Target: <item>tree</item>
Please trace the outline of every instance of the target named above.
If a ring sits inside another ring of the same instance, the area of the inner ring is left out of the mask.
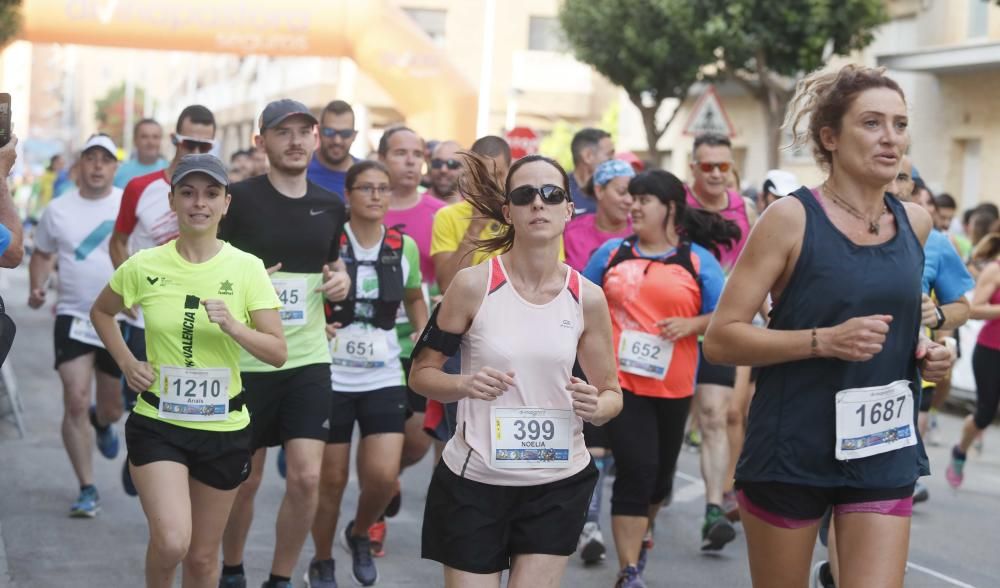
[[[97,121],[99,131],[107,134],[114,140],[116,145],[124,145],[125,134],[131,132],[131,129],[125,129],[126,119],[126,111],[125,96],[126,90],[125,83],[123,82],[107,91],[105,96],[95,101],[95,117]],[[136,87],[134,95],[132,120],[137,121],[143,118],[145,95],[141,88]]]
[[[577,59],[592,66],[616,85],[621,86],[641,113],[650,157],[658,161],[660,157],[657,143],[677,115],[678,108],[665,120],[657,121],[657,112],[664,101],[672,98],[683,100],[691,87],[698,79],[701,65],[712,59],[702,41],[692,1],[678,0],[566,0],[559,13],[561,26]]]
[[[781,126],[798,77],[823,65],[831,55],[845,55],[864,48],[872,41],[875,29],[888,20],[883,0],[785,0],[778,2],[767,0],[699,0],[695,13],[705,24],[718,60],[720,76],[734,80],[745,88],[762,106],[768,131],[766,139],[769,167],[778,168]]]
[[[4,46],[16,36],[20,26],[20,16],[19,9],[21,4],[21,0],[0,0],[0,47]]]

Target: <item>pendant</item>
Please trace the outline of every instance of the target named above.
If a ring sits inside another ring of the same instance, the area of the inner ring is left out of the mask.
[[[878,221],[870,221],[868,229],[870,233],[877,236],[880,232],[880,226]]]

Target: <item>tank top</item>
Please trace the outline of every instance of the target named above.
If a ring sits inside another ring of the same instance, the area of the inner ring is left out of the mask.
[[[986,322],[981,329],[977,339],[977,344],[995,350],[1000,350],[1000,319],[994,319]],[[996,289],[990,297],[989,303],[995,305],[1000,304],[1000,289]]]
[[[726,219],[736,223],[742,233],[738,241],[731,245],[720,245],[720,262],[727,275],[735,264],[747,241],[750,230],[750,219],[748,211],[748,204],[740,194],[728,189],[727,194],[729,200],[727,207],[717,212]],[[685,186],[687,196],[686,201],[688,206],[697,209],[704,209],[694,195],[693,191],[689,186]]]
[[[490,260],[489,282],[483,301],[461,343],[461,374],[470,376],[486,366],[505,372],[513,370],[515,384],[494,401],[466,398],[459,400],[457,410],[457,430],[444,449],[443,460],[454,474],[479,482],[501,486],[536,486],[567,478],[583,470],[591,460],[583,439],[581,418],[573,414],[571,418],[570,437],[571,451],[570,466],[565,468],[500,469],[492,467],[489,459],[491,448],[491,407],[510,408],[532,407],[552,409],[572,409],[571,393],[565,388],[570,381],[579,341],[584,325],[581,279],[577,272],[567,266],[565,287],[550,301],[541,305],[529,303],[517,293],[500,258]]]
[[[864,458],[841,461],[835,459],[836,420],[835,394],[845,389],[883,385],[899,380],[908,380],[913,397],[913,422],[915,426],[919,401],[919,375],[915,353],[921,323],[921,288],[924,254],[901,202],[887,194],[885,200],[896,221],[897,234],[884,244],[868,246],[854,244],[833,225],[812,193],[804,187],[789,196],[797,198],[805,207],[806,221],[801,253],[788,284],[774,308],[768,329],[793,330],[832,327],[854,317],[881,314],[894,316],[882,351],[868,362],[850,362],[823,357],[762,367],[750,410],[744,449],[737,464],[736,478],[741,481],[772,481],[824,487],[895,488],[911,484],[921,475],[930,474],[922,440],[913,446]]]

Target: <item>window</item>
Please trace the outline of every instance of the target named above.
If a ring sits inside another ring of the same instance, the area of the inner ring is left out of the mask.
[[[973,39],[982,38],[988,36],[989,4],[988,0],[968,0],[968,38]]]
[[[529,19],[529,30],[528,49],[534,51],[564,52],[568,49],[557,18],[555,17],[547,17],[531,16]]]
[[[404,12],[427,34],[436,45],[442,46],[445,44],[446,22],[447,13],[445,10],[416,8],[403,8]]]

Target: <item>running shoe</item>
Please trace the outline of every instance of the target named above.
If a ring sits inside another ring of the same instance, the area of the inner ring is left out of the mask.
[[[722,507],[726,517],[731,522],[736,522],[740,520],[740,512],[735,490],[731,490],[724,493]]]
[[[247,586],[246,578],[244,574],[221,574],[219,582],[219,588],[246,588]]]
[[[91,485],[81,489],[80,493],[77,499],[70,508],[70,517],[77,518],[95,518],[100,511],[100,499],[96,487]]]
[[[292,582],[288,581],[281,581],[275,582],[265,581],[260,588],[293,588]]]
[[[706,515],[702,530],[702,540],[701,551],[720,551],[724,546],[735,538],[735,530],[732,524],[726,518],[720,507],[712,505]]]
[[[927,445],[936,447],[941,445],[940,433],[937,418],[937,409],[931,408],[929,412],[929,422],[927,434],[925,441]]]
[[[643,573],[647,564],[648,558],[648,552],[652,550],[654,546],[653,529],[651,528],[647,530],[647,531],[642,543],[636,568],[637,567],[639,574]]]
[[[700,448],[701,442],[701,435],[699,430],[695,429],[691,429],[685,434],[684,443],[691,451],[697,452]]]
[[[285,480],[287,473],[287,465],[284,446],[280,447],[276,463],[278,472],[281,478]]]
[[[981,430],[973,442],[973,447],[976,451],[978,455],[982,455],[984,448],[983,432]]]
[[[627,566],[626,568],[620,571],[614,588],[646,588],[646,584],[644,582],[638,569],[634,566]]]
[[[835,588],[835,583],[828,561],[819,561],[812,567],[810,582],[809,584],[810,588]]]
[[[582,559],[585,564],[595,564],[600,562],[605,559],[606,551],[602,533],[597,522],[586,522],[578,541],[578,550]]]
[[[117,455],[119,451],[119,438],[112,424],[102,427],[98,425],[95,405],[91,405],[89,409],[89,414],[90,422],[95,430],[97,446],[101,454],[108,459],[114,459]]]
[[[304,578],[305,584],[308,588],[337,588],[337,583],[335,577],[335,562],[332,558],[328,560],[316,561],[311,562]]]
[[[131,475],[128,461],[127,459],[123,464],[121,478],[124,490],[127,495],[134,497],[138,495],[137,489],[134,485]]]
[[[384,512],[384,517],[389,518],[393,518],[399,513],[401,506],[401,487],[398,478],[396,481],[396,490],[394,495],[387,506]]]
[[[929,492],[928,487],[923,483],[918,480],[915,484],[913,498],[913,502],[916,503],[926,502],[929,498]]]
[[[374,557],[383,557],[385,554],[384,546],[387,533],[387,527],[386,522],[383,520],[377,522],[368,529],[368,536],[371,543],[371,552]]]
[[[355,582],[362,586],[374,586],[378,580],[378,573],[371,552],[371,542],[367,536],[359,537],[352,536],[354,521],[352,521],[345,527],[341,538],[344,546],[352,556],[352,576]]]
[[[961,486],[964,478],[964,473],[965,457],[959,457],[958,447],[954,447],[952,451],[950,462],[946,471],[946,479],[951,486],[956,489]]]

